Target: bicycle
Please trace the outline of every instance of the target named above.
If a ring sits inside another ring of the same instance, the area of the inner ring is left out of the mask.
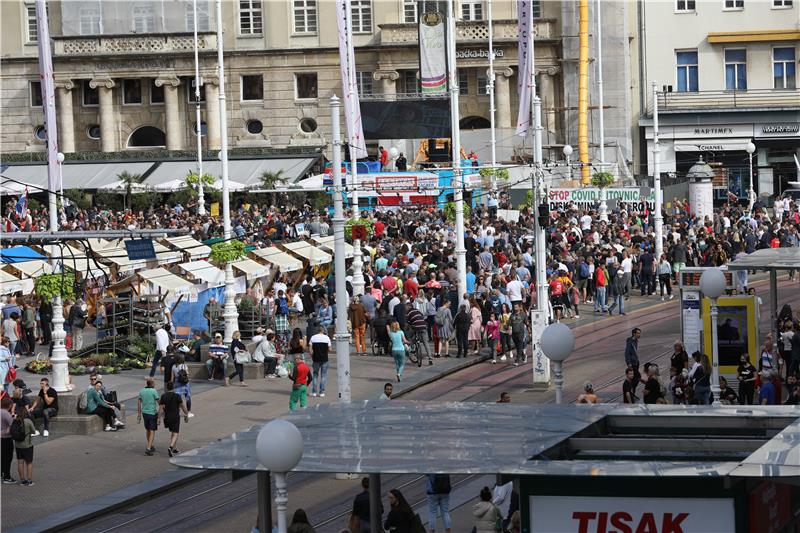
[[[417,331],[412,330],[409,335],[410,341],[407,351],[407,356],[410,362],[420,367],[423,365],[423,362],[426,358],[430,363],[432,361],[429,348],[426,340],[425,339],[425,330]]]

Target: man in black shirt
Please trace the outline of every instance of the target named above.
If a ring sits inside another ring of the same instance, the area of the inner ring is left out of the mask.
[[[648,249],[641,254],[639,259],[640,265],[640,274],[641,296],[652,295],[655,289],[654,282],[655,265],[656,264],[654,255]]]
[[[160,367],[164,374],[164,383],[166,389],[166,384],[172,380],[172,371],[173,367],[176,363],[176,359],[172,351],[168,351],[166,356],[163,357],[160,362]]]
[[[352,515],[358,518],[360,525],[360,529],[350,530],[356,533],[371,533],[371,523],[369,487],[369,477],[364,477],[361,482],[362,488],[365,489],[354,498],[352,510]],[[381,502],[379,502],[379,508],[381,516],[378,521],[382,521],[383,507]]]
[[[40,390],[31,407],[31,413],[34,419],[41,417],[44,421],[43,437],[49,437],[49,430],[50,419],[58,414],[58,398],[57,391],[49,386],[49,382],[48,378],[42,378],[40,382]]]
[[[623,382],[623,403],[630,404],[635,403],[636,398],[635,394],[634,371],[630,367],[626,369],[625,375],[625,379]]]
[[[656,404],[661,397],[661,386],[658,380],[658,375],[659,373],[658,366],[650,363],[645,370],[648,376],[648,379],[645,385],[643,400],[645,404]]]

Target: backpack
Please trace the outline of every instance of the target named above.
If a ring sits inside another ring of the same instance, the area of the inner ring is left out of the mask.
[[[79,395],[78,400],[78,410],[81,412],[85,412],[88,406],[88,391],[84,391]]]
[[[20,442],[24,441],[27,437],[27,433],[25,429],[24,419],[18,417],[13,420],[10,429],[10,434],[11,438],[15,441]]]
[[[450,479],[449,475],[443,474],[435,474],[432,483],[432,489],[434,494],[449,494],[451,491],[451,486]]]
[[[580,266],[580,275],[581,279],[588,279],[590,274],[588,265],[586,262],[582,262]]]
[[[286,298],[280,298],[277,300],[279,313],[277,314],[284,315],[288,315],[289,313],[288,304]]]
[[[176,378],[177,377],[178,384],[184,385],[188,384],[189,380],[187,371],[184,367],[178,371]]]

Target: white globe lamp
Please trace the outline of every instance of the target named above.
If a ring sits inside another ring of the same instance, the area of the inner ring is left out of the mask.
[[[562,403],[563,376],[563,363],[571,354],[574,349],[575,341],[574,335],[569,327],[561,323],[555,323],[546,327],[543,331],[541,336],[540,345],[541,350],[551,361],[553,365],[554,382],[556,387],[556,404]]]
[[[303,453],[303,437],[298,428],[291,422],[276,418],[263,426],[258,435],[256,442],[256,454],[260,463],[274,475],[276,490],[275,502],[277,507],[278,529],[279,533],[286,533],[287,524],[286,515],[288,500],[288,495],[286,487],[286,473],[295,468],[300,461]]]

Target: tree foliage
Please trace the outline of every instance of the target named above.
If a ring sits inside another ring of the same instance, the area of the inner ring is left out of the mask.
[[[444,211],[448,221],[455,221],[456,209],[456,203],[453,201],[445,203]],[[469,204],[462,201],[463,205],[463,212],[465,220],[469,218],[471,212],[471,208]]]
[[[595,172],[592,176],[591,183],[594,187],[603,188],[610,186],[614,183],[614,175],[610,172]]]

